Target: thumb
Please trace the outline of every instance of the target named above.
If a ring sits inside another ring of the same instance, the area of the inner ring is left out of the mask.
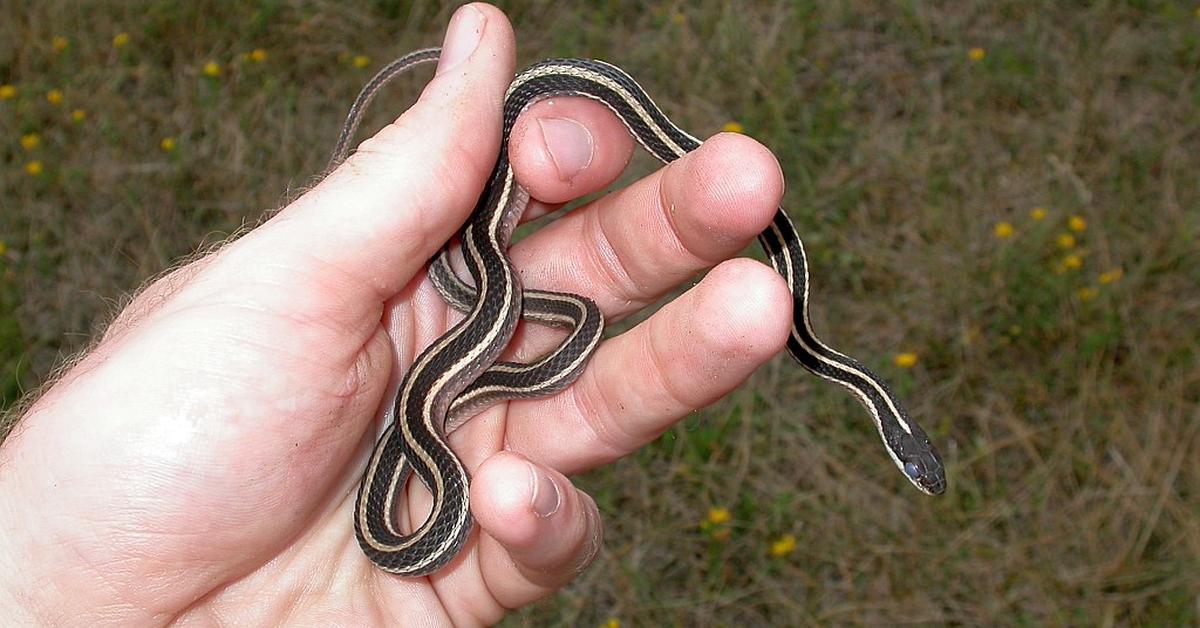
[[[502,99],[513,75],[515,42],[512,28],[503,13],[489,5],[475,3],[458,8],[450,20],[436,74],[410,109],[373,137],[363,142],[355,153],[320,184],[237,244],[256,240],[274,259],[273,267],[295,269],[302,264],[312,270],[317,284],[358,285],[367,292],[361,296],[376,302],[396,294],[455,231],[473,208],[494,165],[500,143]]]

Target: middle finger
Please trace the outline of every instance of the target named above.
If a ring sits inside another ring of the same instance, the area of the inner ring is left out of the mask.
[[[783,194],[783,177],[777,161],[765,147],[746,136],[724,132],[707,140],[700,148],[635,183],[588,204],[551,223],[514,246],[509,252],[525,287],[576,293],[594,299],[609,319],[620,319],[652,302],[698,272],[740,252],[769,224]]]

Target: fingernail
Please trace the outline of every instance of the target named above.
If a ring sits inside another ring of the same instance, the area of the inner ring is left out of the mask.
[[[593,138],[587,128],[575,120],[563,118],[546,118],[538,120],[546,147],[557,168],[561,181],[569,181],[590,164],[593,158],[594,148]]]
[[[481,39],[486,17],[481,11],[471,5],[466,5],[457,10],[449,23],[438,63],[437,75],[458,65],[470,56],[477,47]]]
[[[534,465],[530,464],[532,492],[531,505],[535,513],[540,517],[548,517],[557,512],[561,502],[561,497],[557,485],[546,472]]]

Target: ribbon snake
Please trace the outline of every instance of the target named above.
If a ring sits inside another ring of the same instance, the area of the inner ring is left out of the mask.
[[[446,248],[430,263],[429,276],[448,304],[466,315],[419,355],[400,382],[386,426],[372,454],[359,489],[353,516],[357,539],[366,556],[382,570],[406,576],[423,576],[437,571],[453,559],[468,539],[473,526],[468,500],[468,473],[444,437],[485,407],[503,400],[549,395],[565,388],[577,377],[601,339],[604,321],[596,303],[578,295],[523,289],[506,255],[510,237],[530,196],[516,181],[508,157],[507,141],[518,115],[536,100],[553,96],[582,96],[601,102],[611,110],[650,154],[666,164],[699,147],[702,142],[673,124],[632,77],[616,66],[597,60],[553,59],[537,63],[518,75],[508,89],[503,108],[503,134],[497,162],[479,203],[460,232],[462,255],[471,283],[461,280],[452,268]],[[916,488],[927,494],[942,494],[946,485],[942,461],[925,433],[909,416],[886,384],[859,362],[819,341],[810,324],[808,267],[802,242],[782,206],[758,239],[775,270],[786,279],[793,297],[793,320],[787,347],[792,356],[810,372],[849,389],[866,407],[893,462]],[[407,69],[438,58],[439,48],[417,50],[390,63],[367,83],[352,106],[330,161],[329,172],[345,159],[363,113],[380,88]],[[521,318],[570,330],[556,349],[530,365],[497,361]],[[398,527],[396,506],[410,475],[415,474],[433,495],[431,513],[416,529],[406,533]]]

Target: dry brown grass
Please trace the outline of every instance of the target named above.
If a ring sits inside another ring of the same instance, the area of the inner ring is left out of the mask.
[[[639,455],[582,479],[607,516],[607,550],[600,562],[564,593],[514,617],[513,624],[597,625],[613,616],[628,625],[895,623],[1184,625],[1200,617],[1200,324],[1200,15],[1183,3],[1143,1],[1074,7],[1028,2],[877,5],[869,2],[633,5],[613,2],[573,5],[529,0],[509,3],[525,61],[554,55],[607,57],[632,70],[678,120],[703,135],[734,119],[778,153],[789,179],[788,203],[808,242],[816,274],[817,328],[891,377],[948,458],[951,489],[942,499],[922,499],[893,471],[856,403],[779,358],[728,399],[689,419]],[[345,55],[369,54],[372,69],[398,53],[435,42],[449,11],[431,3],[382,1],[352,7],[323,3],[46,2],[20,8],[9,0],[0,13],[0,82],[18,85],[19,97],[0,102],[1,205],[0,355],[6,404],[44,379],[56,362],[83,346],[126,293],[182,256],[260,218],[319,172],[348,103],[371,69],[353,70]],[[1056,273],[1068,253],[1054,242],[1072,214],[1088,220],[1075,248],[1082,268]],[[792,554],[771,558],[769,544],[787,533],[799,540]],[[377,124],[404,106],[403,93],[377,104]],[[898,351],[916,351],[920,362],[907,371],[891,365]],[[711,507],[729,508],[728,524],[701,525]],[[54,86],[66,91],[63,106],[51,107],[41,95]],[[209,58],[226,68],[217,80],[200,73]],[[270,55],[259,65],[239,57],[260,46]],[[70,38],[70,48],[56,55],[49,43],[55,34]],[[999,220],[1015,226],[1009,241],[992,235]],[[30,153],[18,139],[39,132],[42,145]],[[39,178],[21,170],[34,157],[46,164]],[[1119,282],[1099,284],[1101,272],[1122,268]],[[115,51],[112,37],[129,31],[130,46]],[[76,106],[88,110],[85,123],[68,121]],[[178,140],[172,154],[158,148],[167,135]],[[1048,211],[1042,222],[1027,217],[1039,205]]]

